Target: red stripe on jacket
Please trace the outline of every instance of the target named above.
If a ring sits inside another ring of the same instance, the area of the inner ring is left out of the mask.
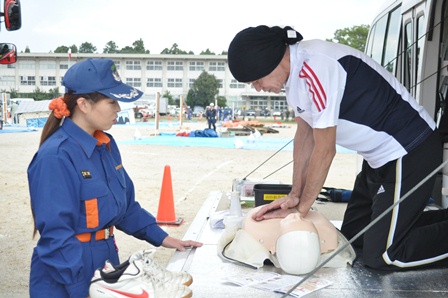
[[[306,78],[306,84],[308,85],[310,93],[312,94],[312,99],[319,112],[326,108],[326,101],[327,99],[326,94],[319,79],[316,75],[312,68],[305,62],[303,67],[299,74],[299,78]]]

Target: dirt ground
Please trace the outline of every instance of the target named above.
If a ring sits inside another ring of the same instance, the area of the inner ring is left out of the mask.
[[[156,217],[157,214],[164,168],[168,164],[171,170],[176,216],[184,219],[182,226],[164,227],[171,236],[182,238],[210,191],[231,191],[233,178],[243,178],[273,155],[275,151],[194,147],[159,146],[153,145],[119,145],[123,160],[123,164],[133,180],[136,188],[136,199]],[[0,288],[0,297],[28,297],[28,283],[31,255],[37,239],[32,239],[33,226],[30,206],[26,172],[33,155],[37,149],[41,131],[13,133],[0,133],[0,265],[1,269]],[[345,153],[337,153],[325,185],[343,188],[352,188],[356,170],[357,158],[355,154]],[[263,178],[277,171],[268,179],[279,180],[284,183],[291,183],[292,164],[276,171],[283,166],[292,160],[292,151],[280,151],[248,178]],[[134,251],[152,248],[150,244],[133,238],[118,231],[116,234],[121,260],[126,260]],[[137,127],[132,125],[116,125],[110,131],[118,141],[132,139]],[[345,208],[344,204],[317,205],[329,219],[340,220]],[[293,138],[295,131],[295,124],[289,124],[285,127],[277,128],[278,134],[264,134],[261,138]],[[173,249],[157,248],[156,260],[161,264],[166,265],[174,252]],[[182,128],[188,130],[205,129],[205,122],[183,122]],[[143,137],[148,137],[155,132],[154,126],[137,126]],[[160,128],[159,131],[173,132],[179,129],[178,123],[168,128]],[[285,144],[279,143],[279,149]]]

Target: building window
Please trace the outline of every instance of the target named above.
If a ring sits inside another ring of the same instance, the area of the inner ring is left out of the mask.
[[[234,79],[232,79],[230,84],[230,88],[233,89],[241,89],[245,88],[245,84],[243,83],[241,83]]]
[[[224,62],[210,62],[209,67],[209,71],[225,71],[225,66]]]
[[[35,62],[33,61],[19,61],[19,68],[22,69],[35,69]]]
[[[20,84],[23,85],[29,85],[34,86],[36,84],[35,80],[35,76],[20,76]]]
[[[40,85],[43,86],[56,86],[56,77],[54,76],[41,76],[40,79]]]
[[[203,71],[204,69],[204,62],[200,62],[192,61],[190,62],[189,63],[189,71]]]
[[[250,103],[250,107],[253,109],[258,110],[262,110],[266,108],[268,108],[267,105],[267,99],[260,99],[252,100],[251,98]]]
[[[68,63],[60,63],[59,65],[59,69],[68,69],[69,67],[68,68]]]
[[[147,64],[146,69],[149,70],[163,70],[162,63],[161,61],[147,61]]]
[[[189,79],[189,86],[187,87],[192,88],[196,80],[197,79]]]
[[[40,61],[39,64],[39,68],[42,69],[56,69],[56,62],[54,61]]]
[[[15,65],[18,63],[13,63],[15,64],[0,64],[0,69],[15,69]]]
[[[221,79],[217,79],[217,80],[219,84],[219,88],[223,88],[223,80]]]
[[[182,79],[180,78],[172,79],[168,78],[168,82],[167,87],[170,88],[182,88]]]
[[[141,86],[141,78],[126,78],[126,84],[127,84],[133,87],[140,88]]]
[[[141,70],[141,66],[140,61],[126,61],[126,70]]]
[[[3,86],[14,86],[15,84],[15,77],[13,76],[0,76],[0,85]]]
[[[167,70],[176,71],[183,71],[183,62],[181,61],[168,61],[167,64]]]
[[[161,88],[163,87],[162,80],[161,78],[147,78],[147,81],[146,86],[149,87],[156,87]]]

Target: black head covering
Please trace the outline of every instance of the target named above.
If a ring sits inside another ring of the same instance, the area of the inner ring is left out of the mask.
[[[239,32],[234,38],[230,44],[228,51],[228,60],[229,68],[234,78],[240,82],[249,82],[257,80],[271,73],[280,63],[285,53],[287,45],[295,44],[303,39],[302,35],[288,26],[283,28],[277,26],[271,27],[262,25],[260,26],[247,28]]]

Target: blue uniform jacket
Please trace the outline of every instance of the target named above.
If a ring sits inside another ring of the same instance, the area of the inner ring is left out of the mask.
[[[157,224],[155,218],[135,201],[135,193],[133,183],[122,165],[120,153],[112,136],[102,132],[96,132],[111,141],[107,144],[97,145],[97,139],[88,134],[66,117],[62,126],[42,144],[28,168],[28,176],[31,199],[31,204],[40,238],[34,251],[33,262],[43,263],[46,270],[55,281],[64,285],[70,296],[79,297],[85,294],[86,289],[80,289],[80,285],[85,285],[93,276],[83,268],[83,249],[89,249],[76,238],[77,234],[96,231],[113,226],[126,233],[159,247],[167,234]],[[31,271],[31,277],[41,273]]]

